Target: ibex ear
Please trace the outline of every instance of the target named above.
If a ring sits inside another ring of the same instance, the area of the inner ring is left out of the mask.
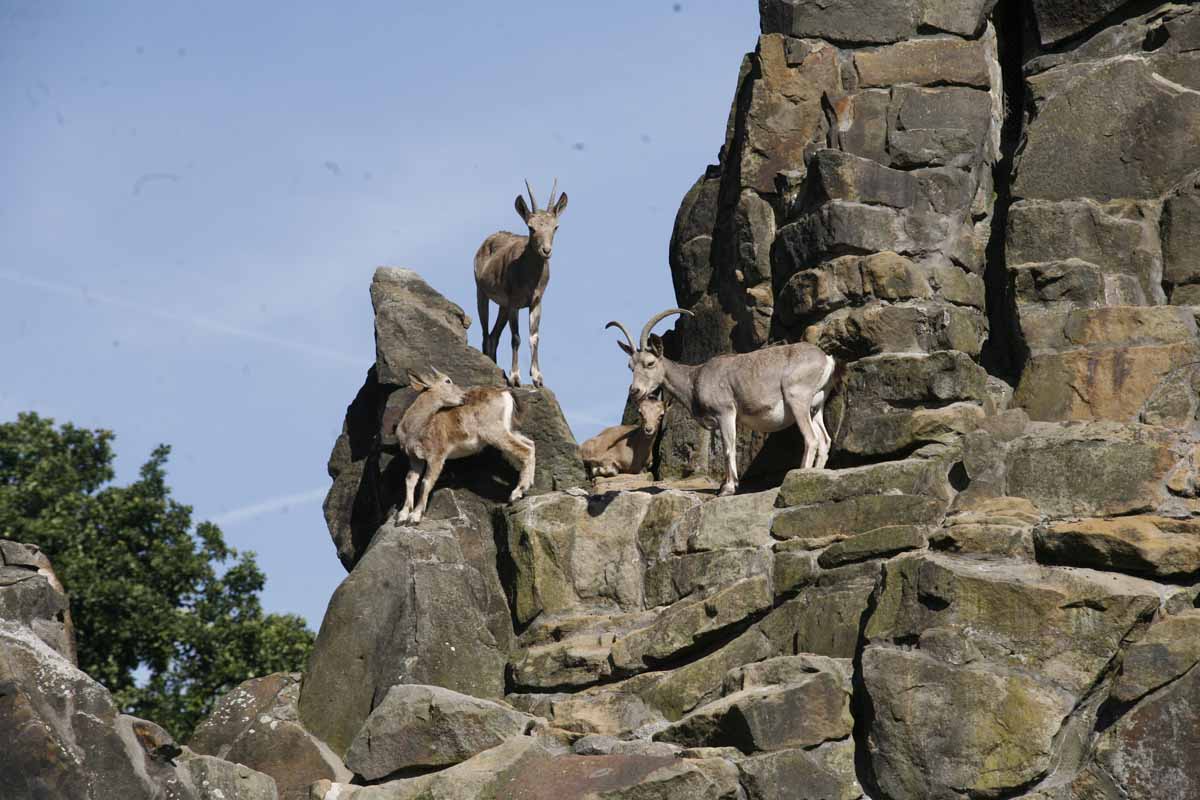
[[[663,343],[661,337],[656,334],[652,334],[648,339],[647,346],[649,350],[659,357],[663,357]]]
[[[561,216],[568,204],[568,197],[566,193],[562,193],[552,209],[555,216]]]
[[[431,382],[426,378],[411,370],[407,373],[410,384],[410,386],[418,391],[423,391],[430,388]]]
[[[527,222],[530,215],[529,209],[523,196],[517,195],[515,202],[515,207],[516,211],[523,221]]]
[[[618,340],[617,343],[620,348],[628,355],[632,357],[634,355],[634,351],[631,346],[627,343],[623,341]]]

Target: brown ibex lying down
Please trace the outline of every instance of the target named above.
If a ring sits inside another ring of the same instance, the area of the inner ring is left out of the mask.
[[[480,322],[483,334],[482,352],[496,363],[500,333],[506,321],[511,328],[512,368],[506,377],[510,386],[520,386],[519,349],[519,310],[528,307],[531,356],[531,381],[536,388],[544,385],[538,356],[541,303],[550,275],[550,259],[558,220],[569,202],[566,192],[556,199],[557,180],[552,188],[547,209],[539,210],[530,185],[526,182],[531,207],[526,205],[524,197],[518,195],[515,202],[516,211],[529,228],[528,237],[504,231],[494,233],[486,238],[475,255],[474,266]],[[499,305],[499,315],[495,325],[489,333],[489,300]]]
[[[824,468],[832,442],[823,422],[823,407],[832,385],[836,364],[833,358],[812,344],[802,343],[771,347],[748,353],[716,356],[700,366],[687,366],[664,357],[661,339],[649,337],[654,326],[670,315],[692,313],[678,308],[659,313],[646,324],[636,349],[627,330],[617,321],[608,324],[619,328],[629,342],[617,343],[629,356],[633,378],[629,392],[636,401],[664,387],[678,402],[682,403],[705,429],[720,431],[726,458],[726,471],[720,494],[731,494],[737,490],[736,435],[739,422],[754,431],[769,433],[797,425],[805,441],[804,468]]]
[[[449,377],[435,369],[423,374],[409,373],[410,384],[420,393],[396,425],[396,437],[409,460],[404,506],[395,513],[396,524],[418,524],[423,517],[430,495],[447,460],[475,455],[489,445],[498,449],[520,472],[518,483],[509,498],[510,502],[520,499],[532,485],[535,471],[535,446],[533,441],[512,429],[515,401],[506,389],[493,387],[459,388]],[[421,479],[421,499],[414,511],[414,491]]]
[[[580,447],[580,455],[590,478],[611,477],[621,474],[637,474],[643,471],[649,460],[668,405],[663,399],[650,395],[637,402],[641,424],[612,426],[584,442]]]

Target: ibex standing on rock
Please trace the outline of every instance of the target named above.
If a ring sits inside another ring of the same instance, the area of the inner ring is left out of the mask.
[[[804,468],[824,468],[832,441],[823,422],[823,407],[832,386],[836,362],[813,344],[801,343],[772,347],[748,353],[717,356],[698,366],[683,365],[664,357],[661,340],[650,335],[654,326],[671,314],[693,315],[687,310],[675,308],[656,315],[644,327],[639,344],[635,349],[631,335],[618,321],[607,324],[618,328],[629,342],[618,344],[629,355],[633,379],[628,393],[637,401],[663,387],[688,409],[701,425],[709,430],[720,430],[726,457],[726,473],[720,494],[731,494],[737,490],[736,435],[739,422],[754,431],[772,433],[797,424],[805,441]]]
[[[510,386],[520,386],[519,349],[519,310],[528,307],[531,356],[531,379],[535,388],[543,385],[538,356],[541,303],[550,275],[550,259],[559,218],[568,205],[566,192],[556,199],[557,180],[552,190],[547,208],[539,211],[531,186],[526,180],[530,206],[526,205],[524,197],[518,195],[515,202],[516,211],[530,229],[527,237],[503,231],[488,236],[475,254],[474,265],[480,322],[483,333],[482,351],[496,363],[500,333],[506,321],[511,327],[512,369],[506,378]],[[499,315],[495,325],[489,333],[489,300],[499,305]]]
[[[643,471],[649,459],[667,409],[667,404],[663,399],[650,395],[639,401],[638,406],[641,424],[610,427],[580,445],[580,455],[590,478],[611,477],[621,474],[637,474]]]
[[[535,445],[531,439],[513,430],[514,399],[506,389],[493,387],[460,388],[447,376],[435,369],[425,374],[409,373],[410,384],[420,393],[397,424],[395,434],[409,460],[404,507],[396,511],[396,523],[420,524],[430,496],[446,460],[475,455],[489,445],[495,447],[520,470],[519,482],[509,498],[510,502],[518,501],[533,484],[535,469]],[[414,491],[421,479],[421,499],[414,511]]]

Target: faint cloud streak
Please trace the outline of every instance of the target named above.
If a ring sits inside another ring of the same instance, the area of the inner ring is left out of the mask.
[[[285,511],[294,506],[304,506],[323,501],[328,492],[328,487],[324,487],[302,492],[270,498],[216,515],[208,520],[220,527],[230,526],[274,513]]]
[[[359,368],[363,368],[363,359],[324,347],[291,340],[252,330],[237,327],[205,317],[181,314],[93,291],[87,288],[49,281],[15,272],[0,270],[0,280],[90,302],[94,302],[134,311],[142,315],[229,336],[262,343],[305,355]]]
[[[155,182],[168,182],[177,183],[181,180],[180,176],[173,173],[147,173],[139,177],[135,182],[133,188],[133,195],[137,196],[147,184]]]

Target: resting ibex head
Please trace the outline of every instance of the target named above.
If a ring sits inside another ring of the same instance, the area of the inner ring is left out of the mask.
[[[655,315],[643,329],[638,346],[635,350],[632,337],[621,323],[614,321],[608,323],[606,327],[617,327],[625,336],[627,341],[617,343],[629,355],[629,367],[634,374],[628,394],[634,401],[640,401],[658,391],[662,386],[665,379],[666,364],[661,337],[652,334],[652,328],[665,318],[675,314],[694,316],[691,312],[684,309],[674,308]]]
[[[431,368],[423,373],[408,371],[410,384],[417,392],[430,397],[435,400],[438,406],[442,408],[456,407],[464,404],[466,399],[465,391],[452,382],[450,377],[435,368]]]
[[[648,436],[654,436],[661,425],[669,404],[661,395],[661,392],[647,396],[638,402],[638,410],[641,418],[643,431]]]
[[[532,189],[527,180],[526,185],[529,196],[529,204],[525,202],[525,197],[518,195],[515,201],[516,211],[529,228],[530,245],[541,258],[549,258],[552,252],[554,236],[559,224],[558,220],[567,207],[568,197],[565,192],[556,198],[557,181],[556,179],[546,209],[539,209]]]

